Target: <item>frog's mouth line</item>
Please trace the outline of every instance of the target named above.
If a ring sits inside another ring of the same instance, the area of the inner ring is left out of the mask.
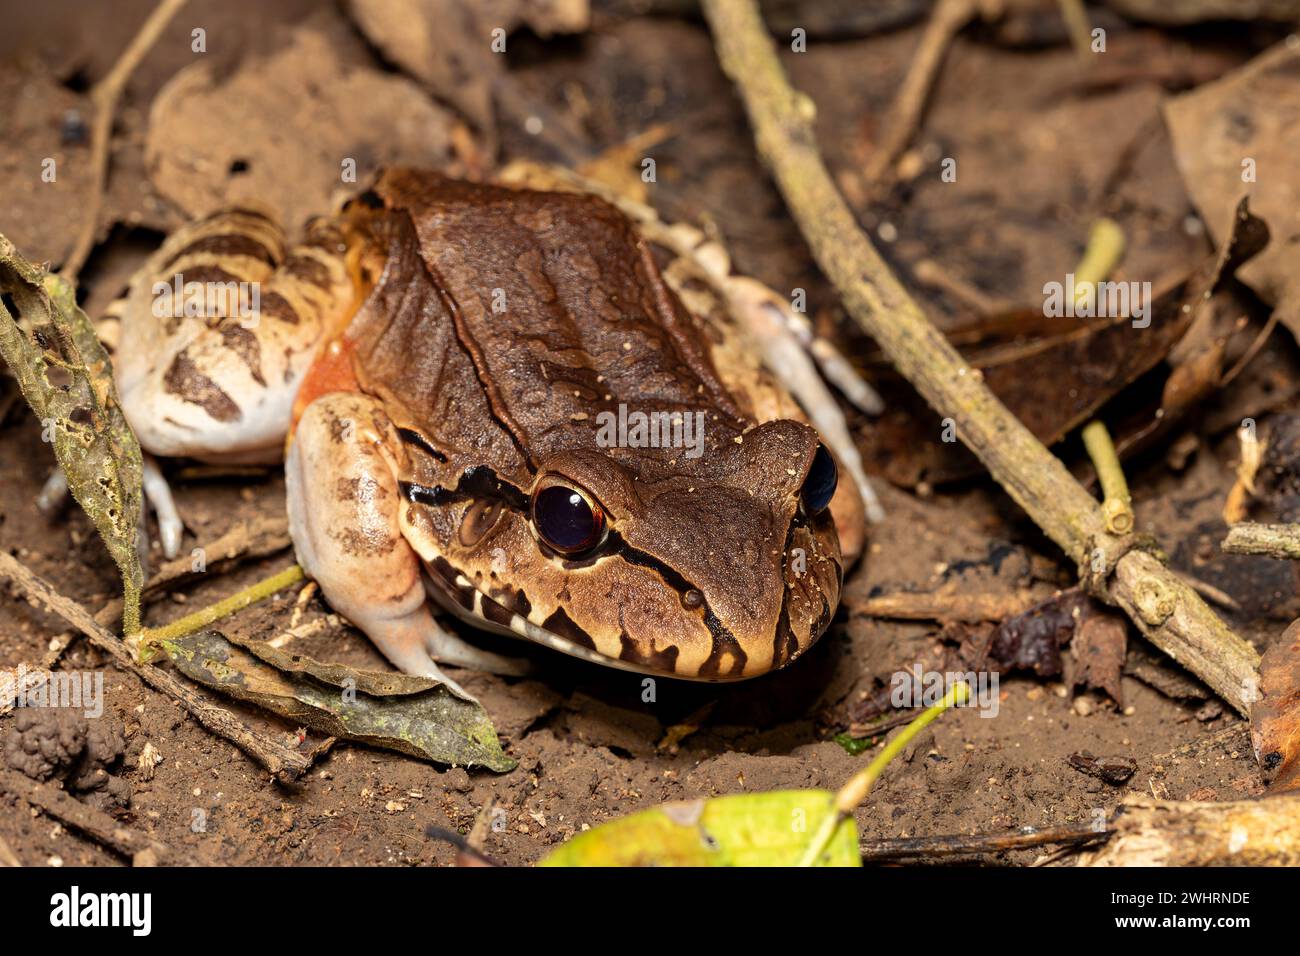
[[[439,558],[432,564],[425,562],[426,591],[440,607],[476,628],[538,643],[565,654],[598,665],[644,674],[644,669],[631,662],[606,656],[572,638],[566,637],[533,623],[475,587],[472,582],[443,559]],[[562,622],[590,641],[567,617],[563,615]],[[693,679],[682,675],[665,674],[665,676]]]
[[[542,626],[534,623],[481,590],[444,558],[438,557],[432,562],[424,562],[427,594],[444,610],[476,628],[537,643],[586,662],[630,672],[705,683],[730,683],[743,678],[745,660],[742,656],[733,669],[734,676],[718,676],[710,674],[687,675],[663,668],[649,669],[645,663],[604,655],[594,649],[594,641],[561,610],[557,610]],[[775,647],[798,645],[790,626],[788,608],[784,602],[776,627]],[[792,661],[799,654],[788,651],[785,658],[774,662],[773,671]],[[731,643],[726,650],[744,655],[737,641],[727,632]],[[718,642],[715,638],[715,657],[718,653]],[[566,630],[567,636],[552,628]]]

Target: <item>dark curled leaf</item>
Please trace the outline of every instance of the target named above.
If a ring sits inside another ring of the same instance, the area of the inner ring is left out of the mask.
[[[144,572],[136,549],[141,515],[141,451],[119,407],[110,360],[86,316],[76,305],[74,289],[57,275],[49,274],[27,262],[4,236],[0,237],[0,352],[11,369],[26,400],[39,419],[75,498],[92,520],[121,573],[125,589],[124,628],[127,634],[139,629],[139,597]],[[16,316],[9,312],[9,302],[18,311]]]
[[[480,705],[461,699],[436,680],[402,674],[359,671],[342,665],[322,663],[302,655],[286,653],[260,641],[235,641],[214,630],[159,642],[177,668],[188,677],[219,692],[253,704],[331,736],[357,741],[440,763],[469,766],[478,765],[501,773],[513,769],[517,762],[503,753],[491,720]]]
[[[1040,677],[1056,677],[1062,672],[1060,648],[1068,642],[1075,632],[1080,616],[1089,599],[1077,591],[1065,591],[1025,612],[1006,619],[994,630],[989,644],[988,659],[1003,671],[1031,670]]]

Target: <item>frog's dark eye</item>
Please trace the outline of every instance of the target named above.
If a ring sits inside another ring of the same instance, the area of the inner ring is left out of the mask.
[[[592,550],[604,540],[606,520],[603,508],[583,491],[565,484],[555,483],[540,488],[532,497],[532,525],[539,539],[550,548],[564,556],[575,556]]]
[[[802,510],[805,515],[812,516],[821,512],[829,505],[837,488],[838,472],[834,460],[824,445],[819,444],[800,493]]]

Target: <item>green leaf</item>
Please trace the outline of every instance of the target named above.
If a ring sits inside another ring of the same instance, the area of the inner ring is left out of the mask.
[[[76,305],[74,289],[67,282],[28,263],[5,237],[0,234],[0,292],[10,297],[19,315],[13,316],[0,300],[0,353],[12,370],[26,400],[42,423],[43,432],[52,440],[55,457],[65,473],[71,493],[91,519],[121,572],[124,588],[124,632],[130,634],[140,629],[139,597],[144,575],[137,547],[142,511],[142,461],[139,445],[121,411],[113,379],[111,362],[83,311]]]
[[[486,767],[500,773],[517,766],[502,750],[493,725],[481,705],[460,698],[436,680],[403,674],[361,671],[286,652],[260,641],[234,640],[211,630],[176,638],[166,638],[156,641],[183,674],[206,686],[325,733],[445,764]]]
[[[876,741],[878,737],[869,736],[861,738],[855,737],[845,731],[834,736],[833,740],[838,744],[851,756],[857,756],[872,747]]]
[[[538,865],[570,867],[695,866],[795,866],[822,820],[833,812],[834,793],[822,790],[784,790],[672,803],[638,812],[577,835],[542,860]],[[825,866],[860,866],[856,829],[851,817],[843,820],[817,864]]]

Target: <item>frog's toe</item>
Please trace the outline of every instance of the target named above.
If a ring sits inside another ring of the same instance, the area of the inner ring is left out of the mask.
[[[478,700],[458,683],[443,672],[426,647],[418,640],[387,640],[377,639],[372,633],[372,637],[391,663],[405,673],[438,681],[458,696],[476,704]]]
[[[153,509],[158,522],[160,542],[165,556],[170,560],[179,554],[184,527],[169,486],[152,456],[145,454],[143,461],[143,489],[146,500]],[[49,477],[36,497],[36,504],[39,510],[49,518],[56,518],[71,498],[66,475],[60,466]]]
[[[184,530],[183,522],[176,507],[172,492],[155,459],[146,453],[143,458],[143,490],[146,498],[153,509],[158,523],[160,543],[165,557],[169,559],[175,558],[179,553]]]
[[[65,473],[61,467],[56,467],[36,496],[36,504],[39,510],[48,518],[56,517],[69,500],[70,492]]]
[[[533,666],[529,660],[495,653],[480,648],[444,629],[435,623],[426,641],[427,652],[433,657],[446,664],[503,676],[525,676],[533,672]]]

